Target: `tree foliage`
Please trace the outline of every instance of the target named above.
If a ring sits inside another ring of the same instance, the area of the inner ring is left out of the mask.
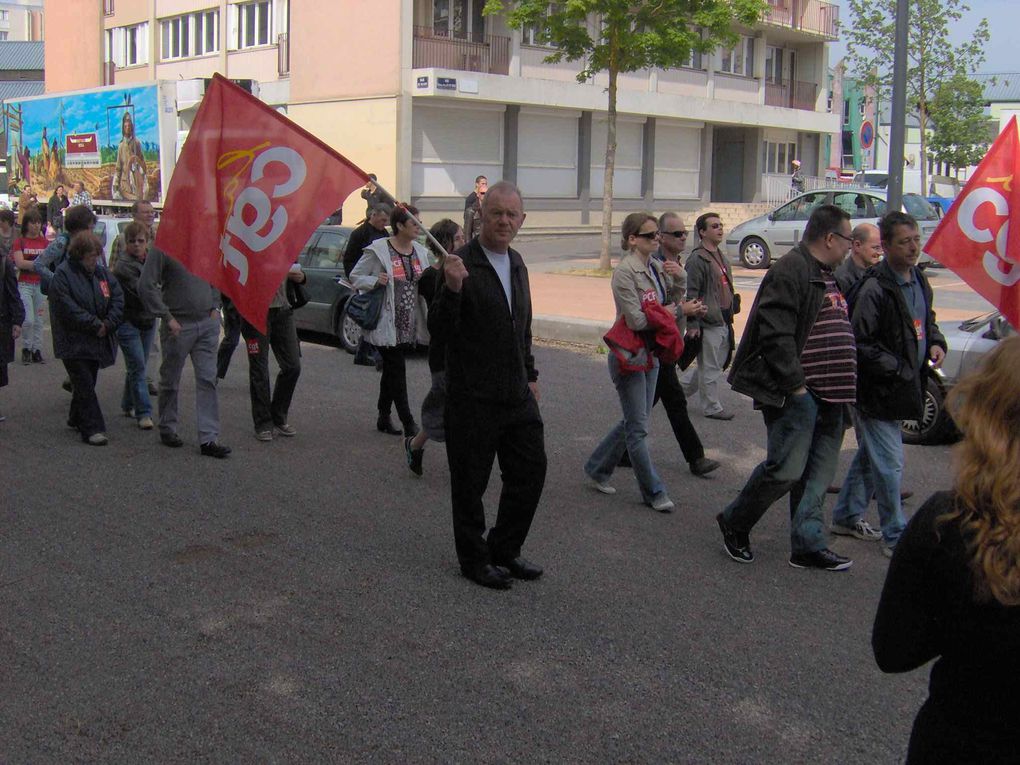
[[[928,125],[931,105],[940,89],[955,78],[975,72],[984,60],[984,45],[991,39],[987,19],[981,20],[968,41],[955,46],[950,39],[950,31],[956,31],[958,23],[970,8],[963,0],[909,0],[907,95],[908,109],[915,109],[920,123],[922,190],[926,185]],[[846,38],[850,68],[854,77],[875,88],[883,99],[888,99],[892,85],[892,73],[895,48],[895,21],[897,0],[848,0],[851,23],[840,28]]]
[[[617,83],[619,74],[647,69],[678,68],[687,62],[692,52],[708,54],[721,45],[729,46],[737,43],[739,26],[754,27],[767,9],[766,0],[653,0],[638,2],[623,0],[565,0],[551,3],[547,0],[487,0],[485,10],[486,15],[505,14],[510,28],[534,29],[537,41],[555,46],[545,58],[546,63],[579,62],[578,82],[588,82],[604,71],[608,76],[608,134],[604,182],[601,268],[609,268],[609,242],[612,212],[613,173],[615,168]]]
[[[962,168],[977,164],[984,158],[990,143],[989,121],[984,112],[982,85],[964,75],[956,75],[943,84],[937,91],[928,109],[933,129],[928,145],[930,156],[934,161],[947,164],[955,168]]]

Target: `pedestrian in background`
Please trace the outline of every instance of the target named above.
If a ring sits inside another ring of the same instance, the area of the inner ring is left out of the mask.
[[[428,251],[417,240],[421,230],[413,217],[418,215],[418,210],[410,206],[399,206],[394,209],[390,217],[391,236],[374,242],[364,250],[364,254],[350,274],[352,285],[361,292],[383,287],[385,293],[381,316],[375,329],[365,331],[364,339],[378,350],[382,357],[382,370],[378,403],[377,430],[392,435],[402,434],[391,423],[391,411],[395,406],[405,437],[413,437],[418,431],[408,401],[406,377],[405,353],[416,345],[428,343],[427,317],[418,300],[418,284],[424,271],[429,265]]]
[[[431,378],[431,387],[422,404],[420,432],[412,437],[405,437],[404,442],[406,462],[410,470],[417,475],[422,475],[424,447],[428,440],[445,442],[444,421],[444,411],[446,399],[445,345],[440,338],[430,337],[428,359]],[[435,264],[426,268],[419,283],[419,296],[424,304],[430,307],[443,282],[443,266],[447,254],[459,250],[466,242],[463,228],[450,219],[442,219],[431,227],[430,234],[440,244],[442,249],[436,247],[430,239],[429,245],[436,260]]]
[[[63,362],[73,387],[68,425],[78,430],[83,442],[99,447],[108,443],[104,418],[95,389],[99,369],[111,366],[116,360],[116,330],[123,318],[124,298],[120,285],[101,262],[102,244],[92,232],[80,232],[73,237],[68,248],[68,257],[57,269],[49,286],[48,293],[52,323],[54,355]]]
[[[155,334],[156,323],[155,316],[147,310],[138,293],[138,282],[147,256],[149,244],[149,229],[143,223],[131,222],[123,232],[124,249],[112,270],[124,293],[124,319],[117,329],[117,338],[124,357],[126,372],[121,404],[122,413],[135,419],[140,430],[149,430],[153,429],[152,406],[146,378],[147,362]]]
[[[59,235],[63,229],[64,215],[64,211],[69,205],[69,200],[64,187],[62,184],[58,184],[47,203],[47,217],[50,225],[55,235]]]
[[[643,502],[659,512],[671,512],[675,506],[653,464],[646,440],[649,415],[652,408],[659,371],[659,360],[652,355],[647,371],[624,369],[616,354],[611,352],[608,356],[609,374],[619,397],[623,417],[600,442],[584,466],[584,470],[596,489],[603,494],[616,494],[616,489],[607,483],[626,450],[629,455]],[[680,264],[670,261],[668,265],[651,257],[658,247],[658,224],[654,216],[640,211],[629,215],[623,220],[621,247],[627,254],[615,268],[612,279],[612,289],[617,321],[622,318],[633,333],[645,332],[651,326],[644,309],[647,302],[658,303],[676,311],[676,306],[684,297],[667,273],[667,267],[674,271],[680,269]]]
[[[953,490],[934,494],[910,520],[895,549],[875,618],[872,643],[877,665],[885,672],[906,672],[932,662],[928,697],[915,718],[907,755],[907,765],[934,763],[1016,763],[1020,746],[1020,728],[1017,724],[1016,680],[1020,675],[1020,466],[1020,337],[1002,340],[976,371],[962,380],[948,394],[946,405],[964,437],[955,450]]]
[[[33,207],[25,212],[21,225],[21,235],[12,244],[12,258],[18,270],[18,284],[22,302],[26,313],[22,336],[22,347],[21,360],[23,364],[44,363],[41,351],[44,322],[44,311],[45,299],[41,286],[41,277],[36,271],[33,263],[46,249],[49,243],[42,233],[42,219],[38,209]]]
[[[15,359],[15,342],[20,335],[25,316],[25,311],[18,289],[16,269],[5,253],[0,253],[0,388],[6,387],[9,381],[8,374],[8,364]],[[14,222],[14,215],[9,209],[0,210],[0,226],[10,228]],[[4,421],[4,415],[0,411],[0,422]]]

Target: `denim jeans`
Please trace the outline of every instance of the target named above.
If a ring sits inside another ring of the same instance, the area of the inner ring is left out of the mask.
[[[600,442],[585,465],[584,470],[594,480],[604,482],[609,479],[625,451],[629,452],[633,469],[644,502],[649,503],[665,492],[665,487],[652,463],[646,440],[649,416],[652,409],[659,370],[658,363],[648,372],[621,373],[617,356],[609,353],[609,372],[620,399],[623,418]]]
[[[876,498],[883,539],[887,546],[894,548],[905,526],[900,496],[904,458],[899,421],[878,420],[857,412],[854,418],[859,447],[843,485],[833,511],[833,523],[851,527],[862,517],[872,496]]]
[[[155,325],[147,329],[140,329],[130,322],[126,321],[117,327],[117,337],[125,360],[126,374],[121,403],[122,411],[127,412],[133,408],[135,419],[151,416],[152,408],[146,380],[146,371],[147,361],[155,333]]]
[[[771,505],[789,491],[791,520],[791,549],[794,554],[813,552],[828,547],[823,515],[823,507],[826,490],[834,477],[843,435],[843,405],[824,402],[809,393],[788,396],[783,407],[762,407],[767,433],[767,459],[756,467],[738,496],[724,511],[724,519],[736,532],[749,533]]]
[[[42,293],[40,283],[22,283],[18,285],[20,295],[25,311],[25,317],[22,327],[21,341],[23,349],[31,351],[41,351],[44,325],[44,307],[47,299]]]

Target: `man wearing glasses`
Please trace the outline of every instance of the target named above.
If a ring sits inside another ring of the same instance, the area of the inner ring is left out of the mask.
[[[805,229],[803,241],[772,266],[761,283],[729,375],[733,390],[751,397],[762,412],[767,432],[767,456],[753,471],[739,495],[717,517],[727,554],[737,563],[754,562],[748,534],[772,504],[789,492],[791,512],[791,567],[837,571],[849,568],[853,561],[830,551],[823,516],[824,496],[836,470],[843,434],[843,410],[857,399],[857,350],[844,298],[835,281],[833,269],[843,261],[852,239],[849,214],[834,205],[822,205],[813,212]]]
[[[734,294],[731,269],[720,249],[724,236],[723,225],[718,214],[710,212],[699,216],[695,224],[701,241],[700,245],[693,250],[686,262],[688,300],[699,298],[707,309],[702,316],[689,316],[687,333],[688,341],[700,338],[701,344],[696,366],[689,367],[680,378],[684,392],[689,400],[700,392],[705,417],[718,420],[731,420],[734,415],[724,409],[719,399],[719,384],[731,345],[734,299]]]

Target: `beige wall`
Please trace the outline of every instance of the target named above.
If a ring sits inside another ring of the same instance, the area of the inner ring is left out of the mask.
[[[94,0],[46,0],[44,7],[48,43],[45,47],[45,92],[54,92],[90,88],[102,84],[102,36],[101,3]]]

